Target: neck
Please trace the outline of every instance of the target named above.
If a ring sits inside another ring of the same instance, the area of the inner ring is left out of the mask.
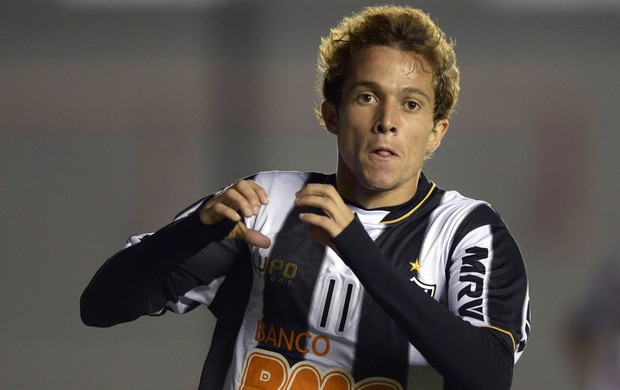
[[[365,209],[375,209],[384,207],[395,206],[405,203],[413,197],[417,191],[420,171],[408,182],[400,184],[393,188],[387,189],[378,189],[367,186],[356,177],[344,164],[340,164],[337,170],[336,183],[338,191],[343,198],[352,202],[360,206]]]

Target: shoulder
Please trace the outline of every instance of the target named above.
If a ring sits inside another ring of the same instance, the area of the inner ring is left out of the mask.
[[[505,249],[521,257],[518,245],[503,218],[488,202],[469,198],[462,195],[455,191],[446,191],[439,207],[440,211],[436,215],[436,224],[443,227],[443,233],[450,243],[450,258],[455,251],[458,244],[465,247],[482,246],[485,241],[491,247],[503,243]]]
[[[495,221],[501,221],[501,218],[488,202],[481,200],[473,199],[462,195],[458,192],[453,190],[447,191],[441,189],[441,198],[434,211],[435,218],[446,221],[461,222],[476,217],[486,217],[490,222]]]
[[[442,232],[441,235],[445,236],[452,242],[457,242],[465,236],[476,229],[483,227],[494,230],[498,228],[507,231],[507,227],[501,216],[488,202],[481,200],[473,199],[462,195],[456,191],[442,191],[441,199],[435,209],[433,210],[431,220],[436,229]]]

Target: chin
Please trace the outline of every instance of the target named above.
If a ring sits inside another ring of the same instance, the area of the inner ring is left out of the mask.
[[[399,185],[396,181],[392,180],[386,180],[372,179],[370,180],[361,180],[361,184],[368,190],[379,192],[389,191],[399,187]]]

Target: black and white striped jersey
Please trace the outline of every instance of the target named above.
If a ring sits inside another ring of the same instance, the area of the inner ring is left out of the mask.
[[[358,389],[503,388],[509,388],[513,364],[523,352],[529,332],[529,296],[525,267],[518,247],[499,215],[486,203],[467,198],[454,191],[444,191],[421,175],[417,193],[404,205],[369,211],[352,204],[348,205],[357,217],[334,241],[338,253],[311,240],[306,233],[307,226],[297,218],[304,210],[294,205],[295,195],[307,182],[334,183],[334,176],[301,172],[263,172],[250,177],[266,190],[271,201],[254,217],[244,219],[247,226],[268,236],[273,241],[269,249],[253,247],[244,242],[231,240],[213,241],[190,252],[190,259],[144,260],[144,264],[169,261],[158,273],[161,287],[148,296],[148,302],[140,314],[158,315],[168,310],[183,314],[202,304],[210,308],[218,320],[201,378],[201,389],[302,389],[307,390]],[[201,201],[179,215],[169,230],[196,217]],[[150,234],[131,237],[126,251],[150,241]],[[167,245],[138,255],[161,257],[160,251],[179,252]],[[174,245],[185,245],[181,238]]]

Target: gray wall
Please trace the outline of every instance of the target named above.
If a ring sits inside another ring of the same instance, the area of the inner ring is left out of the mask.
[[[121,247],[129,234],[156,230],[192,201],[242,176],[266,169],[333,171],[335,164],[334,139],[319,126],[313,115],[314,61],[319,38],[342,16],[356,10],[368,1],[230,1],[193,9],[146,8],[118,9],[70,8],[51,1],[5,1],[0,3],[0,254],[0,387],[10,389],[195,389],[212,330],[212,316],[202,308],[182,317],[145,318],[109,329],[90,329],[80,323],[78,302],[81,292],[102,262]],[[414,3],[430,12],[449,35],[455,38],[463,77],[461,102],[442,147],[425,171],[440,186],[490,201],[508,222],[525,255],[531,282],[533,330],[529,347],[516,367],[514,389],[576,389],[568,342],[563,336],[569,314],[592,283],[599,262],[618,240],[620,177],[618,113],[620,8],[603,10],[505,9],[480,1],[439,2],[422,1]]]

